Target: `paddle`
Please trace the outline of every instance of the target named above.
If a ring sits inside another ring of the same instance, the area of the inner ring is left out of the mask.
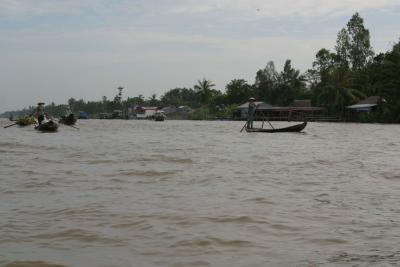
[[[67,126],[69,126],[75,129],[79,129],[77,130],[81,129],[72,125],[68,125],[64,124]]]
[[[74,126],[75,125],[70,125],[62,123],[60,123],[60,120],[54,120],[61,124],[67,126],[71,127],[75,129],[79,130],[79,128]]]
[[[12,126],[17,125],[17,123],[15,123],[5,126],[4,127],[4,128],[8,128]]]
[[[272,125],[268,119],[267,120],[267,121],[273,130],[274,129],[275,129]]]
[[[72,125],[69,125],[61,123],[60,122],[59,120],[56,120],[58,123],[71,127],[75,129],[79,129],[77,130],[81,129]]]
[[[240,131],[241,133],[247,125],[247,120],[246,122]]]
[[[267,118],[263,117],[262,128],[263,128],[265,120],[268,122],[272,129],[275,129]]]

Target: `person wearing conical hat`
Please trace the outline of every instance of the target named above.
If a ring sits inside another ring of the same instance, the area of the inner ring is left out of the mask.
[[[250,97],[252,98],[249,98],[248,111],[248,117],[247,124],[247,128],[253,128],[253,123],[256,111],[257,106],[255,102],[255,98],[254,97]]]
[[[34,114],[37,118],[39,125],[41,124],[45,117],[45,112],[44,107],[45,103],[41,102],[40,101],[37,105],[36,109],[35,110]]]

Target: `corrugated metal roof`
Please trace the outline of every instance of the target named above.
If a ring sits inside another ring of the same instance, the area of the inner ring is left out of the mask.
[[[250,102],[247,102],[237,107],[238,109],[242,109],[246,108],[247,110],[249,103]],[[258,101],[253,102],[257,105],[264,105],[262,106],[266,105],[270,106],[270,105],[264,102],[259,101],[257,102]]]
[[[319,107],[311,107],[313,106],[305,107],[294,107],[290,106],[286,107],[272,106],[270,104],[263,102],[254,102],[258,105],[257,110],[261,110],[280,111],[320,111],[324,109],[325,108]],[[246,102],[238,107],[237,109],[247,109],[248,107],[248,103],[250,102]]]
[[[321,111],[325,109],[321,107],[270,107],[265,109],[265,110],[270,111],[288,111],[286,112],[295,111]]]
[[[356,104],[354,105],[348,106],[345,108],[354,109],[359,109],[370,108],[378,105],[376,104]]]

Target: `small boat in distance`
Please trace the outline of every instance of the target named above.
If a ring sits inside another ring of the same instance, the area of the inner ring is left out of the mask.
[[[164,121],[166,117],[165,113],[162,111],[157,111],[154,115],[154,120],[157,121]]]
[[[72,113],[70,113],[70,114],[66,116],[62,116],[59,121],[59,123],[61,123],[67,125],[73,125],[75,124],[77,120],[74,114]]]
[[[308,122],[303,122],[303,123],[287,127],[283,128],[266,129],[262,128],[245,128],[246,132],[262,132],[266,133],[285,132],[300,132],[306,127],[307,123]]]

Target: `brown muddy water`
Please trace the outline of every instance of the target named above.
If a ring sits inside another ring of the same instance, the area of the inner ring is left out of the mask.
[[[400,261],[400,125],[322,123],[309,123],[303,133],[240,133],[243,122],[148,121],[88,120],[79,122],[80,131],[67,126],[61,126],[58,133],[39,133],[29,127],[0,128],[0,266],[14,267],[61,266],[176,266],[398,266]],[[275,126],[287,126],[288,122],[274,122]],[[0,126],[10,124],[4,119]]]

